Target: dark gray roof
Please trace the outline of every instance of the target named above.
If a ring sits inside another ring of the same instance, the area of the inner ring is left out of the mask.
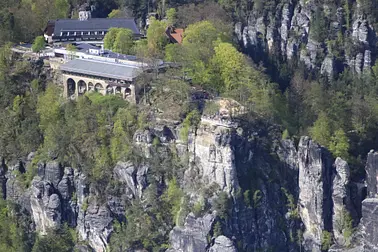
[[[140,34],[140,32],[136,25],[135,21],[133,19],[117,18],[95,18],[82,21],[75,19],[59,19],[55,21],[54,35],[59,36],[61,32],[65,32],[70,31],[68,32],[83,31],[106,31],[112,27],[123,28],[127,28],[131,30],[136,34]]]
[[[60,66],[61,70],[80,74],[96,76],[106,78],[131,81],[139,75],[142,71],[141,69],[122,64],[105,62],[101,61],[78,59],[74,59]]]
[[[101,48],[97,46],[85,43],[81,44],[79,44],[76,46],[77,50],[82,52],[86,52],[90,49],[95,49],[100,50]]]

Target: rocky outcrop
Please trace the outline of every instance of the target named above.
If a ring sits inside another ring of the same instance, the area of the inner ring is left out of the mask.
[[[187,206],[191,206],[201,198],[205,202],[201,214],[190,214],[186,216],[184,225],[174,227],[170,234],[170,252],[224,251],[235,252],[240,245],[245,251],[299,251],[298,230],[304,230],[302,248],[306,251],[321,251],[322,235],[325,230],[333,233],[335,244],[333,251],[344,251],[346,243],[343,222],[346,211],[353,217],[360,215],[355,212],[351,194],[361,194],[362,189],[349,182],[349,168],[347,163],[338,157],[335,161],[327,150],[307,137],[302,137],[297,149],[293,140],[270,139],[268,135],[282,132],[272,127],[261,130],[252,125],[242,125],[229,120],[203,117],[198,127],[190,132],[187,145],[178,139],[176,149],[180,148],[180,157],[183,161],[185,154],[189,157],[179,183],[188,200]],[[157,177],[152,164],[147,159],[137,164],[130,161],[117,163],[111,174],[114,179],[112,186],[116,185],[116,190],[100,188],[91,182],[77,169],[66,167],[54,161],[38,165],[38,175],[35,176],[29,189],[25,189],[19,182],[17,178],[22,165],[13,165],[5,174],[7,199],[20,202],[24,200],[25,210],[29,204],[29,210],[38,232],[43,234],[66,223],[77,231],[78,239],[88,245],[77,248],[82,251],[92,249],[97,252],[105,252],[113,230],[113,221],[118,220],[126,221],[125,213],[129,202],[135,200],[146,202],[145,190],[148,186],[147,176],[160,180],[157,187],[157,193],[163,193],[166,182],[164,176]],[[138,132],[134,137],[136,147],[141,149],[141,155],[168,155],[174,135],[168,128],[161,127]],[[363,202],[361,229],[365,247],[375,249],[377,237],[372,234],[375,226],[375,199],[368,199]],[[376,194],[376,153],[370,152],[366,169],[369,176],[367,183],[369,192],[374,198]],[[217,214],[221,194],[228,195],[228,201],[221,203],[228,206],[221,219]],[[216,237],[215,222],[220,226],[223,235]],[[151,143],[156,136],[160,139],[159,147]],[[267,147],[267,138],[273,144]]]
[[[51,229],[55,229],[59,227],[61,222],[61,203],[58,194],[55,193],[54,187],[52,183],[48,181],[44,181],[39,177],[37,177],[33,180],[31,190],[32,192],[30,200],[31,204],[31,208],[34,222],[35,222],[37,231],[42,234],[47,234],[47,231]]]
[[[148,166],[144,165],[140,165],[137,169],[132,162],[118,162],[114,169],[114,172],[117,178],[126,185],[127,192],[126,192],[129,198],[137,197],[142,198],[142,191],[146,188],[147,184],[147,177]]]
[[[321,66],[320,73],[326,75],[330,78],[332,78],[334,73],[334,60],[331,54],[324,59],[324,60]]]
[[[62,222],[67,222],[72,227],[76,227],[77,211],[76,199],[71,199],[76,193],[74,169],[68,167],[64,168],[57,162],[53,161],[45,164],[38,164],[38,175],[33,179],[32,184],[29,190],[31,193],[30,197],[31,211],[37,230],[44,234],[50,229],[54,229],[59,228]]]
[[[371,149],[367,156],[367,162],[365,167],[366,173],[367,197],[362,203],[362,216],[359,228],[362,237],[360,242],[361,242],[364,248],[364,251],[378,251],[378,233],[376,232],[376,228],[378,225],[378,209],[377,186],[377,181],[378,159],[378,153]]]
[[[362,203],[362,210],[361,229],[363,240],[364,247],[365,251],[378,251],[378,234],[376,231],[376,229],[378,225],[378,199],[376,198],[366,198]]]
[[[332,203],[331,199],[332,173],[332,159],[328,151],[307,137],[302,137],[299,144],[298,151],[299,173],[299,212],[302,221],[305,227],[304,238],[305,247],[310,250],[321,251],[321,238],[324,230],[331,231],[332,229]]]
[[[289,168],[295,171],[298,171],[298,164],[297,151],[295,145],[293,141],[288,139],[287,139],[280,141],[280,145],[277,151],[277,154],[281,162],[282,162],[288,166],[288,168]]]
[[[202,185],[206,185],[217,184],[220,189],[231,195],[239,188],[234,160],[235,156],[233,147],[231,143],[235,132],[234,128],[222,123],[221,121],[203,118],[195,134],[191,134],[188,141],[189,157],[189,163],[193,164],[192,166],[185,174],[186,185],[196,187],[193,183],[202,182]]]
[[[170,243],[172,247],[168,252],[183,252],[206,251],[208,247],[208,242],[207,237],[210,232],[216,216],[215,214],[207,214],[200,218],[196,218],[192,213],[188,215],[185,221],[184,227],[176,227],[171,231],[170,236]],[[223,239],[220,240],[223,241]]]
[[[209,252],[237,252],[237,251],[232,241],[228,238],[224,236],[219,236],[215,239],[214,244],[209,250]]]
[[[370,151],[367,157],[367,161],[365,169],[366,171],[366,176],[367,192],[367,196],[370,198],[376,198],[377,194],[377,179],[378,159],[378,153],[373,151]]]
[[[353,22],[352,29],[352,34],[353,38],[363,43],[368,43],[368,30],[369,32],[368,24],[367,20],[363,19],[364,18],[360,16]]]
[[[270,54],[275,56],[280,55],[284,61],[289,60],[297,60],[302,62],[310,69],[320,70],[321,74],[332,78],[341,70],[345,68],[344,63],[346,61],[351,70],[356,71],[357,74],[368,73],[372,65],[373,60],[376,56],[375,50],[376,46],[376,32],[373,27],[366,18],[360,11],[355,11],[358,13],[349,13],[350,17],[346,18],[347,13],[344,7],[338,6],[331,3],[324,3],[321,6],[314,1],[291,1],[271,6],[266,10],[261,12],[254,9],[248,11],[242,22],[236,19],[235,32],[237,38],[248,53],[257,61],[263,60]],[[322,38],[315,37],[313,31],[319,24],[319,17],[313,17],[317,11],[321,12],[326,23],[319,28],[323,30]],[[334,59],[335,51],[338,51],[338,60]],[[336,41],[339,43],[337,49],[332,45]],[[352,45],[345,41],[352,41]],[[341,35],[344,39],[340,40]],[[326,43],[327,40],[332,43]],[[353,46],[353,50],[349,49]]]
[[[78,218],[78,227],[77,227],[80,239],[88,242],[91,247],[97,252],[101,252],[106,251],[108,240],[113,229],[112,226],[113,219],[109,210],[108,206],[105,204],[101,205],[94,200],[89,200],[88,205],[81,208]]]
[[[350,216],[350,212],[354,210],[351,203],[349,189],[349,182],[350,172],[349,167],[346,161],[342,160],[341,158],[337,158],[334,164],[335,170],[333,177],[332,191],[333,211],[332,219],[333,223],[333,233],[335,241],[338,245],[347,245],[346,237],[343,233],[351,230],[345,230],[346,225],[352,225],[352,223],[348,223]],[[352,229],[352,226],[348,227]]]
[[[77,223],[77,214],[78,210],[77,201],[77,190],[75,184],[75,176],[74,169],[70,167],[64,167],[64,174],[62,178],[58,184],[57,189],[59,193],[61,201],[62,219],[63,221],[67,222],[70,227],[76,227]]]

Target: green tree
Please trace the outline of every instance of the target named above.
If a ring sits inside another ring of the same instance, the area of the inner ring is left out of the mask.
[[[216,75],[221,77],[222,82],[219,91],[224,89],[229,91],[233,89],[237,86],[243,84],[240,82],[244,81],[248,74],[247,70],[248,66],[245,59],[243,54],[237,51],[237,49],[228,43],[221,43],[215,47],[215,54],[212,60],[213,65],[216,70]]]
[[[324,146],[328,147],[331,140],[332,132],[331,124],[327,115],[323,112],[321,112],[318,117],[313,126],[310,130],[310,134],[312,138],[320,144]]]
[[[229,214],[231,203],[227,193],[222,191],[214,201],[213,205],[215,210],[216,210],[219,217],[223,219],[227,219]]]
[[[106,49],[113,50],[115,41],[118,33],[119,32],[119,28],[114,28],[114,27],[109,29],[104,38],[104,48]]]
[[[165,60],[171,62],[178,62],[182,60],[178,57],[178,56],[180,52],[181,49],[182,51],[182,47],[178,44],[177,43],[173,44],[168,44],[165,48]]]
[[[217,30],[211,21],[202,21],[189,25],[185,31],[182,46],[176,53],[176,59],[182,63],[184,67],[184,71],[192,78],[193,83],[208,86],[216,86],[213,82],[216,75],[212,74],[212,69],[210,65],[214,52],[214,47],[217,43],[222,41],[221,36],[222,35],[221,31]],[[168,55],[172,53],[168,51]]]
[[[214,42],[220,37],[220,33],[215,27],[212,22],[208,21],[201,21],[188,26],[184,33],[183,45],[186,46],[194,45],[192,49],[197,48],[195,49],[199,51],[198,54],[202,54],[202,58],[201,56],[200,59],[205,60],[209,60],[213,54]]]
[[[168,25],[173,26],[175,26],[177,22],[177,12],[175,8],[171,8],[166,11],[166,15],[168,23]]]
[[[75,56],[77,49],[74,45],[70,44],[69,43],[66,47],[66,49],[69,53],[70,58],[71,60],[75,58]]]
[[[109,13],[108,18],[123,18],[124,16],[124,14],[122,10],[118,9],[114,9]]]
[[[51,124],[57,123],[60,118],[61,114],[60,105],[61,105],[60,92],[56,85],[51,84],[47,86],[45,93],[41,96],[39,97],[37,107],[37,111],[40,117],[40,125],[41,129],[45,130]]]
[[[282,134],[282,139],[289,139],[290,137],[289,131],[286,129],[285,129]]]
[[[329,145],[329,149],[335,157],[340,157],[347,160],[349,156],[348,152],[349,150],[349,140],[344,131],[345,130],[339,129],[337,130],[336,130],[332,137]]]
[[[190,127],[197,126],[201,119],[201,117],[198,111],[199,110],[194,110],[187,114],[187,115],[185,119],[182,124],[183,126],[181,130],[180,131],[180,137],[185,141],[187,141],[190,128]]]
[[[328,250],[332,244],[332,234],[329,232],[324,230],[322,233],[321,241],[322,245],[322,250]]]
[[[237,3],[235,2],[237,1],[229,0],[220,0],[218,1],[221,6],[226,10],[228,11],[226,12],[231,12],[235,11]]]
[[[171,213],[172,216],[175,223],[178,223],[179,212],[180,210],[182,198],[184,195],[175,178],[172,178],[168,183],[168,187],[166,191],[163,196],[163,198],[166,202],[166,203],[170,205]]]
[[[32,252],[49,252],[53,251],[66,252],[72,252],[75,245],[71,233],[69,232],[67,227],[62,227],[62,228],[56,231],[51,231],[45,236],[41,236],[37,238],[32,250]]]
[[[147,31],[147,39],[148,49],[155,54],[159,54],[163,52],[165,46],[168,42],[168,39],[165,32],[167,27],[167,23],[164,21],[160,21],[153,18],[152,18],[150,22],[150,24]]]
[[[0,251],[18,252],[19,251],[30,251],[31,248],[29,239],[34,237],[27,237],[28,226],[26,226],[31,224],[15,216],[15,214],[20,214],[10,205],[8,205],[6,201],[0,198]]]
[[[312,24],[310,30],[311,37],[317,41],[321,42],[325,40],[327,38],[328,32],[328,21],[321,7],[316,8],[316,9],[312,18]]]
[[[121,160],[126,161],[129,156],[131,152],[132,144],[131,140],[135,130],[137,127],[137,121],[136,110],[132,107],[128,108],[120,108],[117,112],[113,119],[114,123],[112,135],[110,142],[111,155],[114,162]]]
[[[114,52],[120,53],[122,54],[126,54],[130,53],[131,49],[133,46],[133,32],[129,29],[119,29],[115,39],[114,42],[113,47],[112,47]]]
[[[66,18],[68,15],[69,10],[70,6],[68,1],[66,0],[55,0],[55,6],[56,14],[56,18]]]
[[[44,48],[45,50],[45,41],[43,36],[40,36],[36,37],[33,43],[32,48],[33,52],[40,53]]]

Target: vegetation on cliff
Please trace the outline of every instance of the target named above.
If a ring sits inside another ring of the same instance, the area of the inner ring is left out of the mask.
[[[176,224],[181,226],[183,217],[191,210],[198,216],[210,209],[208,200],[200,198],[194,205],[190,205],[181,190],[179,182],[185,167],[175,153],[159,153],[161,142],[156,137],[152,143],[156,154],[149,161],[133,147],[133,136],[137,131],[146,129],[157,114],[162,119],[182,122],[179,135],[184,142],[188,142],[189,131],[197,126],[202,112],[219,110],[210,104],[204,105],[191,99],[191,89],[200,87],[211,95],[232,98],[242,104],[248,110],[244,120],[262,119],[268,125],[276,124],[284,134],[283,138],[295,138],[307,133],[334,154],[348,160],[352,168],[352,179],[359,180],[364,176],[363,166],[366,153],[375,146],[378,136],[378,65],[373,66],[371,73],[358,75],[346,68],[339,72],[335,78],[327,78],[314,71],[310,71],[301,63],[281,60],[279,55],[265,55],[268,60],[260,60],[263,56],[249,58],[235,41],[231,25],[233,21],[246,19],[249,12],[253,10],[265,16],[281,1],[207,1],[203,3],[189,4],[196,1],[157,1],[152,8],[162,15],[167,12],[168,20],[152,20],[145,41],[132,42],[129,31],[113,29],[105,37],[105,47],[121,53],[134,52],[148,60],[164,58],[181,66],[159,74],[145,74],[142,79],[144,90],[140,106],[132,105],[116,96],[104,96],[94,93],[79,97],[77,101],[62,100],[60,87],[46,79],[49,74],[41,70],[41,62],[26,62],[11,53],[9,42],[32,41],[41,31],[49,19],[74,16],[81,1],[77,0],[19,1],[7,1],[0,9],[0,68],[0,155],[4,160],[21,160],[31,152],[36,152],[34,163],[18,176],[26,188],[36,173],[37,163],[53,159],[79,169],[105,196],[109,191],[117,195],[117,183],[114,179],[113,169],[117,162],[132,160],[138,163],[148,162],[152,168],[149,186],[145,193],[148,204],[138,199],[130,200],[124,218],[115,223],[109,246],[111,250],[122,251],[126,248],[142,248],[158,251],[168,248],[168,234]],[[45,237],[40,237],[27,228],[28,220],[4,202],[0,200],[0,251],[72,251],[76,239],[65,226]],[[98,16],[122,16],[130,13],[139,18],[147,16],[148,7],[144,1],[98,1],[93,1]],[[314,11],[311,38],[328,43],[335,48],[343,44],[348,38],[341,36],[331,40],[327,28],[332,20],[322,7]],[[248,170],[249,176],[240,179],[241,189],[238,194],[247,207],[258,209],[263,195],[257,186],[256,174]],[[232,203],[225,192],[212,203],[219,216],[213,233],[222,234],[222,227],[227,223]],[[169,44],[164,34],[167,24],[175,24],[186,28],[182,45]],[[342,5],[347,28],[356,8],[354,1],[327,1],[330,11]],[[375,27],[378,22],[378,14],[374,5],[375,1],[364,0],[359,2],[362,11]],[[297,219],[298,215],[293,196],[283,188],[291,218]],[[324,249],[332,244],[330,234],[325,232],[323,236]],[[40,51],[42,37],[37,40],[35,51]],[[340,55],[351,48],[337,48]],[[280,180],[276,173],[272,172],[271,180]],[[165,179],[155,179],[157,174]]]

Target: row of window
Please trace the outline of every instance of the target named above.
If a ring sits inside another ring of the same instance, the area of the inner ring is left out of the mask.
[[[61,31],[60,36],[75,36],[92,35],[105,35],[106,33],[106,31],[93,31],[85,32],[81,31],[83,32],[62,32]]]

